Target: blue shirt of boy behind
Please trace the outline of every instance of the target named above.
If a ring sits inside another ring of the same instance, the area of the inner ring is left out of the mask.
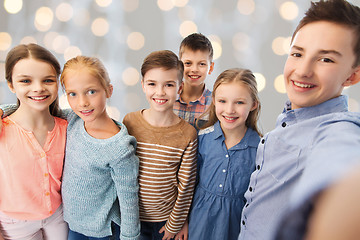
[[[249,127],[242,140],[236,145],[229,149],[226,148],[224,135],[218,121],[215,125],[200,131],[198,138],[199,142],[198,155],[198,184],[195,193],[192,207],[189,218],[189,240],[214,239],[215,240],[224,239],[230,240],[237,239],[240,229],[240,222],[241,212],[245,202],[244,193],[248,187],[250,175],[255,170],[255,160],[257,148],[260,138],[256,132]]]

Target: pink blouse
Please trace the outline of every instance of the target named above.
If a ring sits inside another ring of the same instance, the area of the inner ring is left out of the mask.
[[[2,130],[0,134],[0,211],[13,218],[21,220],[38,220],[46,218],[54,213],[61,203],[61,196],[60,192],[65,148],[67,121],[59,118],[55,118],[55,126],[52,131],[48,132],[47,138],[44,146],[42,147],[34,136],[32,132],[25,130],[8,117],[2,120]]]

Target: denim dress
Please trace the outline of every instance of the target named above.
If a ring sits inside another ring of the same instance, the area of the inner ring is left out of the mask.
[[[260,140],[259,136],[253,129],[248,128],[242,140],[236,145],[227,150],[224,136],[219,121],[212,126],[199,132],[198,165],[198,172],[197,185],[189,218],[189,240],[212,240],[233,240],[237,239],[240,231],[240,222],[242,209],[245,203],[244,194],[248,186],[251,173],[255,170],[255,160],[257,147]]]

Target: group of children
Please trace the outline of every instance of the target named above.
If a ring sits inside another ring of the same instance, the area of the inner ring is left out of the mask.
[[[106,100],[111,97],[113,90],[107,71],[98,58],[79,56],[67,61],[60,75],[60,64],[49,51],[36,44],[18,45],[8,53],[5,65],[8,88],[17,95],[18,105],[2,106],[6,116],[2,120],[0,138],[0,239],[100,239],[183,240],[214,239],[218,240],[251,239],[310,239],[321,231],[314,223],[323,216],[318,211],[330,186],[347,174],[349,170],[360,164],[360,114],[347,112],[347,98],[341,95],[343,88],[360,82],[360,8],[342,0],[321,1],[312,4],[293,34],[289,55],[284,68],[284,78],[289,100],[277,120],[276,128],[263,136],[258,127],[258,122],[261,106],[253,73],[246,69],[234,68],[223,71],[217,78],[211,91],[205,87],[205,78],[214,70],[213,51],[210,41],[204,35],[196,33],[190,35],[181,42],[179,56],[168,50],[154,51],[145,58],[141,67],[141,85],[150,107],[127,114],[121,122],[111,119],[106,111]],[[72,110],[59,110],[57,96],[59,76]]]

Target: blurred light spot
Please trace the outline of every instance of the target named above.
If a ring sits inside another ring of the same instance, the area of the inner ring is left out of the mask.
[[[275,90],[280,93],[286,93],[286,90],[284,80],[284,76],[282,75],[280,75],[275,79],[274,84]]]
[[[118,108],[112,106],[106,105],[106,110],[109,116],[113,119],[117,121],[120,121],[120,110],[119,112]]]
[[[84,26],[89,22],[90,16],[89,11],[86,9],[79,9],[75,15],[74,16],[74,21],[76,25],[80,26]]]
[[[168,11],[172,9],[174,6],[173,2],[168,0],[157,0],[157,4],[160,9],[164,11]]]
[[[289,54],[290,50],[291,41],[291,37],[287,37],[289,38],[285,38],[283,42],[283,49],[286,54]]]
[[[360,111],[359,102],[356,100],[352,98],[349,98],[348,104],[349,106],[349,111],[354,112],[358,112]]]
[[[144,35],[139,32],[133,32],[129,34],[127,38],[127,44],[130,49],[134,50],[138,50],[142,48],[143,48],[145,41]]]
[[[295,2],[287,1],[282,4],[279,9],[279,12],[282,18],[283,18],[286,20],[293,20],[296,18],[297,18],[299,11],[298,7]]]
[[[7,12],[11,14],[15,14],[19,12],[22,8],[23,4],[23,1],[21,0],[5,0],[4,3],[4,8]]]
[[[256,79],[257,84],[257,88],[258,92],[260,92],[265,88],[266,84],[266,80],[264,76],[260,73],[254,73],[254,75]]]
[[[11,35],[9,33],[5,32],[0,32],[0,51],[6,51],[10,48],[12,41]]]
[[[126,102],[125,107],[128,111],[135,111],[135,110],[140,108],[141,103],[141,99],[138,93],[132,92],[128,92],[124,97],[124,102]]]
[[[91,26],[91,29],[94,35],[97,36],[103,36],[107,34],[109,29],[109,25],[107,20],[103,18],[98,18],[94,20]]]
[[[70,45],[70,41],[67,36],[62,35],[58,35],[54,40],[52,45],[52,49],[54,49],[54,51],[60,54],[63,54],[65,51]]]
[[[246,33],[240,32],[238,33],[236,33],[233,38],[232,41],[234,48],[239,51],[244,51],[248,49],[250,44],[250,38]]]
[[[125,85],[129,86],[133,86],[137,84],[139,82],[140,76],[139,72],[135,68],[131,67],[128,67],[122,74],[122,79]]]
[[[47,33],[46,33],[43,40],[45,47],[49,49],[53,49],[53,43],[56,37],[60,35],[56,32],[49,32]]]
[[[253,13],[255,9],[255,2],[252,0],[238,0],[237,7],[238,11],[242,14],[245,15],[249,15]]]
[[[30,36],[27,36],[23,38],[20,42],[22,44],[24,44],[35,43],[36,45],[37,41],[34,37]]]
[[[96,0],[96,4],[97,2],[98,6],[103,7],[108,7],[112,2],[112,0]]]
[[[81,50],[77,47],[75,46],[71,46],[67,48],[66,49],[64,52],[64,60],[67,61],[72,58],[73,58],[82,54]]]
[[[53,16],[54,16],[53,12],[50,8],[46,7],[40,7],[36,12],[35,17],[34,24],[37,30],[40,31],[44,32],[49,30],[51,27],[53,20]]]
[[[0,70],[1,68],[0,75],[0,82],[4,82],[6,81],[5,76],[5,71],[3,71],[3,69],[5,70],[5,63],[0,63]],[[2,97],[0,94],[0,99]],[[0,100],[0,102],[2,102],[1,99]]]
[[[59,21],[66,22],[70,20],[73,16],[73,9],[71,5],[67,3],[62,3],[58,5],[55,12],[56,16]]]
[[[123,0],[122,2],[123,10],[127,12],[132,12],[136,10],[137,8],[138,10],[139,4],[139,0]]]
[[[219,58],[222,54],[222,42],[220,38],[218,36],[214,35],[209,35],[208,37],[211,42],[213,49],[213,60],[215,60]]]
[[[284,46],[285,44],[283,43],[287,40],[283,37],[278,37],[274,39],[272,43],[272,49],[275,54],[279,55],[283,55],[287,54],[286,49],[285,51]]]
[[[187,6],[184,7],[179,9],[178,12],[179,19],[183,21],[188,20],[194,20],[195,18],[195,12],[194,8],[191,8],[193,7],[187,5]]]
[[[180,26],[179,31],[181,36],[184,38],[190,34],[198,32],[197,31],[197,26],[194,22],[190,21],[184,21]]]
[[[186,6],[189,0],[172,0],[172,1],[174,5],[174,6],[178,7],[182,7]]]
[[[68,102],[66,94],[65,93],[63,94],[59,97],[59,105],[61,109],[66,109],[71,108]]]

